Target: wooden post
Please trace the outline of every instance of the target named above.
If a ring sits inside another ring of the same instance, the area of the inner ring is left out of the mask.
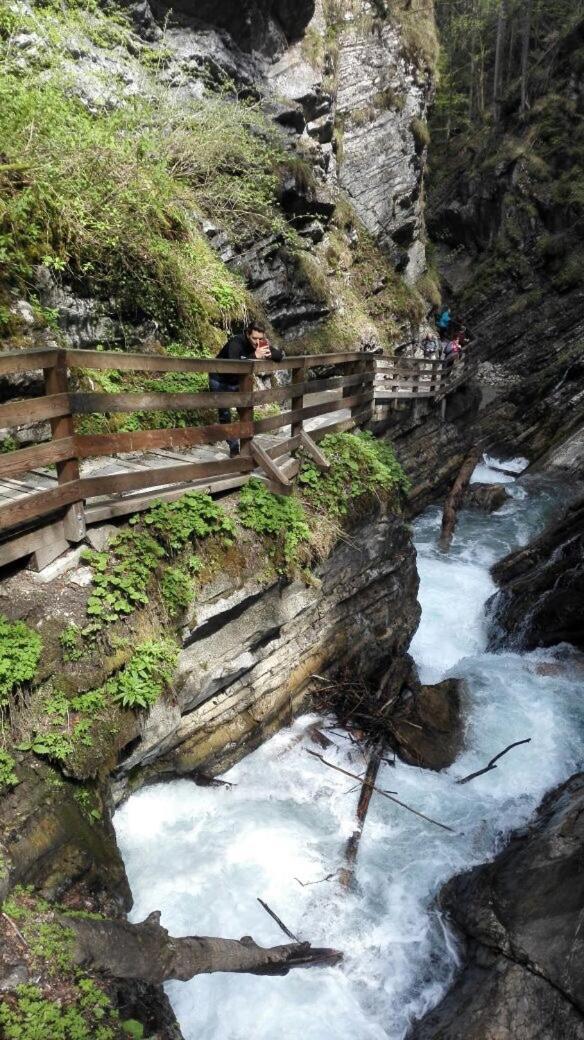
[[[254,417],[253,399],[254,383],[254,364],[252,360],[246,367],[246,371],[239,376],[239,392],[251,396],[251,404],[246,407],[238,407],[239,421],[243,423],[250,423],[253,429]],[[240,455],[247,457],[251,457],[251,443],[253,439],[253,434],[251,437],[243,435],[240,439]]]
[[[374,355],[365,358],[364,373],[372,375],[373,381],[367,384],[367,388],[371,393],[371,400],[369,406],[369,411],[368,422],[373,421],[375,406],[375,384],[377,376],[377,368],[376,359]]]
[[[306,378],[306,362],[304,361],[302,367],[294,369],[292,375],[292,387],[296,386],[304,382]],[[303,429],[303,420],[301,419],[291,423],[291,437],[301,436]],[[304,406],[304,393],[301,396],[292,398],[291,411],[302,410]]]
[[[69,394],[66,356],[66,352],[62,351],[59,355],[56,366],[43,370],[44,375],[45,389],[47,396],[58,394]],[[84,539],[86,530],[84,503],[80,501],[74,503],[68,507],[64,517],[64,533],[66,538],[76,543]],[[58,485],[65,485],[80,478],[79,461],[76,457],[56,463]],[[70,411],[68,414],[50,420],[53,440],[69,437],[74,437],[75,432],[73,417]]]

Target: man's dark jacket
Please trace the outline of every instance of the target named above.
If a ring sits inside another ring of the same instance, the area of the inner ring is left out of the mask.
[[[234,336],[229,339],[217,356],[219,359],[238,360],[250,360],[254,358],[255,354],[254,349],[246,335],[242,333]],[[217,374],[212,377],[226,386],[230,386],[237,385],[237,376],[234,374]],[[278,362],[282,360],[283,356],[283,351],[276,347],[270,346],[271,360]]]

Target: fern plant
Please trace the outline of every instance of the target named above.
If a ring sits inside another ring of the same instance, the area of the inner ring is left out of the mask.
[[[160,639],[145,642],[138,646],[129,664],[106,683],[105,688],[115,701],[123,707],[134,709],[150,707],[171,684],[179,651],[177,645],[169,639]]]
[[[31,681],[36,673],[43,646],[40,636],[22,621],[11,622],[4,616],[0,614],[0,709],[8,704],[8,695],[20,684]]]

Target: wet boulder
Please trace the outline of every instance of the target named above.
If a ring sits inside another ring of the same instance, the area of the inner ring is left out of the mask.
[[[461,974],[442,1002],[411,1029],[408,1040],[578,1040],[584,1037],[584,936],[580,927],[584,910],[584,774],[578,774],[546,797],[533,824],[515,835],[495,861],[452,879],[443,889],[438,900],[466,941],[466,960]]]
[[[464,504],[466,508],[476,509],[489,513],[495,512],[503,506],[511,497],[507,489],[504,484],[488,484],[476,483],[470,485],[466,493]]]
[[[405,688],[391,718],[393,741],[400,758],[409,764],[439,771],[452,765],[461,751],[463,740],[463,726],[462,705],[464,684],[458,679],[447,679],[437,684]]]
[[[541,536],[522,549],[505,557],[492,570],[493,577],[503,589],[489,600],[488,607],[492,621],[490,647],[495,649],[511,643],[526,649],[550,646],[566,641],[584,650],[584,613],[582,606],[584,599],[584,497],[572,504],[560,520],[549,526]]]

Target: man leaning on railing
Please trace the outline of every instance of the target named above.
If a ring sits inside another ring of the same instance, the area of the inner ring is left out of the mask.
[[[218,355],[219,359],[238,360],[269,359],[275,361],[281,361],[284,355],[280,349],[271,345],[266,337],[265,327],[259,321],[253,321],[246,326],[244,333],[233,336],[226,343]],[[209,389],[214,392],[239,392],[239,384],[236,376],[232,374],[209,374]],[[231,458],[240,454],[239,439],[226,438]],[[220,408],[218,412],[219,422],[224,424],[231,423],[231,408]]]

